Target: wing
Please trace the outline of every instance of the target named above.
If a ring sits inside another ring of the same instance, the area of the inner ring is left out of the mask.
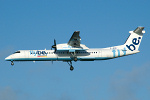
[[[69,45],[73,47],[80,47],[80,41],[81,39],[79,35],[80,33],[80,31],[75,31],[69,41],[68,44]]]
[[[81,39],[79,35],[80,33],[80,31],[75,31],[71,37],[68,43],[61,44],[57,44],[56,46],[58,51],[62,51],[67,50],[70,52],[75,52],[79,50],[86,50],[90,49],[83,44],[80,44]]]

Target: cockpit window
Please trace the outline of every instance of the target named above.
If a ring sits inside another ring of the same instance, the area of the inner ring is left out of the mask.
[[[15,53],[14,51],[14,55],[16,53],[20,53],[20,51],[16,51]]]

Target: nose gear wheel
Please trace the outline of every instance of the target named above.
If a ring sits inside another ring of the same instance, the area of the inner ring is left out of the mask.
[[[70,70],[73,71],[74,69],[73,65],[72,67],[72,62],[70,61],[71,62],[67,62],[70,66]]]
[[[12,67],[14,64],[12,60],[11,63]]]

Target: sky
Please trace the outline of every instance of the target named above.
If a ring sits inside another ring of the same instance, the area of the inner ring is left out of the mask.
[[[150,10],[150,0],[0,0],[0,100],[149,100],[150,96],[150,51],[149,53],[150,45]],[[15,62],[13,67],[10,62],[3,60],[15,51],[20,50],[34,50],[51,49],[55,38],[58,44],[63,43],[67,43],[74,31],[80,31],[81,43],[90,48],[101,48],[119,45],[123,44],[129,36],[129,31],[136,29],[139,26],[144,26],[146,32],[144,35],[139,49],[140,53],[128,56],[104,61],[82,62],[79,61],[73,62],[74,70],[70,72],[69,65],[65,62],[61,62],[57,61],[52,63],[53,62]]]

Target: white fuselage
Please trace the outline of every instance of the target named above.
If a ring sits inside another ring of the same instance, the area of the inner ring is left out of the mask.
[[[74,56],[76,57],[78,61],[88,61],[101,60],[105,60],[114,58],[128,55],[137,53],[140,51],[135,51],[137,50],[131,52],[130,50],[123,50],[107,48],[103,48],[105,49],[94,49],[82,50],[75,52],[69,53],[71,52],[65,51],[58,51],[54,52],[54,50],[20,50],[20,51],[13,54],[7,57],[5,60],[10,61],[70,61],[74,60]]]

